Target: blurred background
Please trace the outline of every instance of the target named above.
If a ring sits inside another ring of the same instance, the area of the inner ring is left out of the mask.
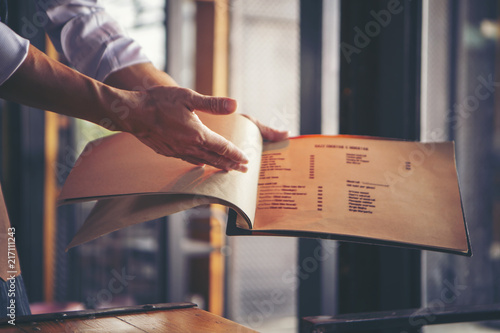
[[[95,309],[149,303],[192,301],[207,310],[262,332],[296,332],[302,316],[431,307],[437,311],[450,306],[500,303],[500,129],[498,55],[500,1],[496,0],[398,0],[202,0],[101,0],[102,4],[141,45],[156,66],[166,70],[180,85],[207,94],[232,96],[238,100],[239,112],[254,115],[269,126],[290,130],[292,134],[358,134],[427,141],[455,140],[462,199],[474,256],[469,258],[439,253],[336,242],[289,238],[225,236],[226,211],[218,206],[202,207],[120,230],[67,252],[63,251],[90,211],[94,203],[56,207],[57,194],[81,151],[89,141],[111,133],[92,124],[6,102],[0,103],[1,181],[12,225],[16,227],[17,245],[29,298],[35,312],[48,312],[70,307]],[[33,1],[9,1],[9,24],[52,57],[66,61],[55,53],[40,26]],[[426,328],[426,332],[500,331],[499,323],[492,322],[477,324],[456,324]],[[118,276],[126,276],[121,288],[111,290],[108,283]],[[319,250],[323,255],[309,264]]]

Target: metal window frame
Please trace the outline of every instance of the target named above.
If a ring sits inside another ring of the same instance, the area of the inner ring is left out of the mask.
[[[393,137],[418,140],[420,131],[420,44],[421,2],[402,1],[403,10],[399,17],[394,17],[390,25],[349,63],[341,55],[340,76],[340,132],[344,134],[357,134]],[[341,243],[339,249],[338,312],[353,312],[420,307],[420,251],[365,245]],[[310,1],[302,0],[301,8],[301,134],[321,133],[321,83],[322,77],[321,60],[322,51],[321,24],[322,1]],[[324,275],[325,266],[320,266],[305,279],[300,279],[298,317],[329,314],[322,302],[325,288],[329,288]],[[388,1],[380,0],[376,2],[341,0],[341,41],[352,41],[354,34],[353,27],[362,26],[370,19],[369,12],[374,8],[387,8]],[[299,264],[312,255],[317,242],[309,240],[299,240]],[[394,75],[381,75],[377,70],[389,71],[396,68]],[[403,53],[399,58],[393,55]],[[394,45],[401,45],[400,50]],[[367,68],[368,73],[361,72]],[[347,269],[349,273],[341,273]]]

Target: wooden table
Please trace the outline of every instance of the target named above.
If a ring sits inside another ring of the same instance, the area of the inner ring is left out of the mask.
[[[18,333],[25,332],[42,332],[46,333],[53,332],[160,332],[237,332],[246,333],[255,331],[221,317],[197,308],[194,303],[166,303],[139,306],[98,310],[90,310],[27,316],[15,318],[15,326],[8,324],[8,319],[0,319],[0,333],[14,332]]]

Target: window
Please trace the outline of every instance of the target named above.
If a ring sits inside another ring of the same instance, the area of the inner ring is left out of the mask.
[[[260,0],[237,0],[230,3],[230,58],[229,87],[230,95],[238,100],[240,112],[254,116],[268,125],[281,129],[288,129],[296,136],[299,132],[299,111],[300,81],[299,58],[300,54],[299,17],[299,1],[291,0],[270,1]],[[295,281],[284,282],[283,277],[287,271],[293,271],[296,265],[297,241],[291,238],[275,237],[232,237],[227,241],[232,253],[228,258],[227,300],[228,318],[259,331],[265,331],[273,328],[292,329],[296,327],[296,291],[297,285]],[[273,293],[278,293],[283,297],[276,303],[272,298]]]
[[[218,0],[214,2],[185,0],[126,1],[106,0],[104,4],[134,38],[139,39],[156,66],[164,68],[184,87],[196,88],[196,30],[200,5],[212,4],[227,6],[230,26],[228,33],[228,94],[238,100],[240,111],[255,116],[270,126],[291,130],[293,136],[305,131],[382,136],[412,140],[455,140],[460,183],[474,257],[468,258],[436,253],[331,241],[313,243],[289,238],[255,237],[233,237],[223,246],[214,248],[207,241],[207,220],[213,212],[208,208],[177,214],[168,218],[149,222],[119,231],[64,254],[64,247],[92,208],[91,204],[59,208],[53,280],[45,280],[53,288],[43,296],[44,283],[33,277],[42,269],[43,229],[40,224],[43,213],[44,185],[43,168],[55,168],[57,185],[61,185],[86,142],[110,133],[86,122],[57,118],[59,152],[53,152],[56,165],[44,164],[44,150],[50,139],[48,126],[54,119],[12,104],[2,105],[2,169],[3,183],[12,219],[18,221],[22,245],[20,255],[28,267],[23,269],[32,300],[53,299],[57,301],[76,300],[92,308],[170,301],[193,301],[206,309],[210,308],[209,277],[216,274],[224,283],[217,297],[225,316],[260,331],[298,329],[298,319],[308,309],[315,315],[399,309],[426,306],[437,311],[449,306],[499,303],[500,299],[500,115],[498,109],[498,1],[325,0],[321,1],[297,0]],[[329,261],[321,262],[312,274],[301,274],[303,261],[319,243],[335,249]],[[106,286],[117,275],[126,276],[130,283],[113,291]],[[14,4],[11,19],[33,16],[20,5]],[[224,264],[211,268],[208,258],[214,252]],[[489,327],[498,331],[499,324],[471,325],[474,332]],[[277,291],[283,297],[277,302],[269,299]],[[44,262],[44,270],[52,270],[51,262]],[[36,45],[44,45],[41,36],[36,36]],[[444,330],[428,327],[427,332]],[[454,333],[456,325],[445,328]]]
[[[495,84],[498,80],[497,62],[498,58],[498,1],[483,1],[478,3],[445,1],[441,2],[424,1],[423,14],[424,19],[422,85],[422,139],[427,140],[455,140],[458,172],[461,188],[462,202],[469,231],[473,257],[465,258],[429,252],[423,254],[423,301],[426,306],[437,311],[449,306],[459,305],[466,306],[491,304],[500,302],[500,291],[498,283],[500,276],[499,238],[500,234],[499,195],[499,122],[500,114],[497,103],[498,92]],[[500,330],[500,324],[489,323],[479,324],[468,324],[428,327],[425,332],[459,332],[467,328],[476,332]]]
[[[55,277],[54,299],[58,301],[77,300],[87,308],[104,308],[118,306],[165,302],[167,295],[164,267],[166,262],[164,242],[165,232],[164,221],[155,220],[112,233],[94,241],[71,250],[68,254],[63,252],[65,246],[81,225],[93,207],[93,202],[58,208],[58,235]],[[166,60],[166,35],[164,1],[122,1],[106,0],[101,2],[106,9],[119,23],[128,35],[139,41],[147,55],[158,68],[164,68]],[[71,119],[66,121],[68,132],[61,131],[59,145],[59,156],[56,168],[58,183],[62,185],[70,169],[88,142],[113,133],[83,120]],[[117,276],[126,277],[122,285],[111,289],[107,286]]]

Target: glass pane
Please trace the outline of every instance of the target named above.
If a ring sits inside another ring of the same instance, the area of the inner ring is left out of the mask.
[[[289,130],[296,136],[299,132],[299,6],[298,1],[283,0],[270,2],[261,0],[244,1],[240,0],[231,2],[230,55],[230,95],[238,100],[240,112],[250,114],[276,128]]]
[[[112,233],[87,244],[79,246],[70,252],[74,262],[69,264],[68,271],[73,267],[75,271],[68,273],[72,280],[69,284],[75,286],[75,290],[70,293],[88,308],[102,308],[160,302],[165,302],[165,285],[161,275],[161,267],[165,265],[160,238],[164,232],[163,225],[157,221],[150,221]],[[101,3],[125,30],[127,34],[139,42],[148,56],[158,68],[164,68],[166,56],[166,40],[164,0],[130,0],[126,1],[102,0]],[[64,162],[72,164],[90,141],[113,133],[86,121],[76,120],[74,130],[74,149],[64,148],[62,154],[71,157]],[[73,215],[60,214],[60,224],[68,223],[69,219],[76,220],[77,230],[93,207],[93,203],[75,204]],[[75,272],[79,272],[78,282]]]
[[[498,99],[496,67],[498,60],[498,1],[492,1],[438,1],[424,1],[423,11],[422,74],[422,139],[430,141],[455,140],[457,165],[464,211],[468,226],[473,256],[469,258],[428,252],[423,255],[423,305],[438,311],[450,306],[467,306],[500,302],[500,197],[500,114],[497,103]],[[500,331],[499,323],[491,322],[487,324],[461,324],[426,327],[425,332],[481,332]]]
[[[165,68],[165,59],[166,31],[164,27],[165,17],[165,0],[101,0],[102,4],[106,9],[120,24],[125,30],[128,35],[140,43],[146,54],[156,67],[161,69]]]
[[[299,2],[287,0],[274,1],[256,0],[235,0],[230,3],[231,16],[230,37],[230,96],[238,100],[240,112],[250,114],[265,123],[276,128],[289,130],[296,136],[299,130]],[[294,279],[297,257],[297,240],[290,238],[258,237],[233,237],[228,240],[231,254],[228,258],[228,299],[227,304],[228,318],[259,331],[271,331],[275,330],[292,331],[296,328],[296,279]]]

